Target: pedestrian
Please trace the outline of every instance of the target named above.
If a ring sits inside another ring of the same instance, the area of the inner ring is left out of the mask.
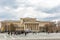
[[[29,33],[29,29],[26,29],[25,31],[25,35],[26,37],[27,33]]]

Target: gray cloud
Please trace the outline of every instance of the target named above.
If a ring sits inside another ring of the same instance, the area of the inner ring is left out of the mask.
[[[0,0],[0,6],[3,7],[8,6],[13,8],[17,8],[16,0]]]
[[[34,10],[41,11],[47,13],[60,13],[60,5],[57,6],[52,8],[46,8],[38,7]]]
[[[38,4],[36,5],[36,4],[31,4],[31,2],[28,1],[28,0],[21,0],[19,2],[16,2],[16,0],[0,0],[0,7],[5,7],[6,6],[10,7],[11,9],[10,9],[10,12],[13,9],[13,11],[10,13],[8,11],[5,11],[5,12],[1,12],[0,18],[7,18],[8,20],[9,18],[16,18],[16,16],[12,14],[14,13],[14,8],[16,10],[18,8],[22,12],[19,15],[21,15],[23,13],[24,15],[23,10],[26,11],[27,14],[27,9],[28,9],[28,13],[29,15],[32,16],[32,14],[31,15],[29,14],[29,11],[31,11],[30,9],[27,8],[32,7],[32,10],[34,10],[32,12],[34,11],[34,12],[37,12],[37,13],[33,13],[35,15],[35,14],[39,14],[40,13],[41,14],[42,13],[43,14],[43,13],[46,13],[47,14],[51,13],[51,14],[54,13],[55,14],[55,13],[59,13],[60,12],[60,6],[57,6],[52,8],[44,8],[44,7],[42,7]],[[49,17],[48,18],[45,18],[43,20],[52,20],[52,19],[55,19],[60,17],[60,15],[59,16]],[[19,8],[22,7],[22,8],[25,8],[26,10],[23,9],[22,11]],[[40,15],[38,15],[38,19],[40,17]],[[41,20],[42,18],[40,18]],[[42,12],[44,12],[42,13]],[[17,10],[18,11],[18,10]],[[18,13],[18,12],[17,12]],[[17,15],[18,16],[18,15]],[[28,15],[27,15],[28,16]],[[20,17],[20,16],[19,16]]]
[[[7,18],[8,19],[13,17],[14,19],[15,16],[8,12],[1,12],[0,14],[0,18]]]
[[[60,5],[57,6],[56,6],[52,8],[43,8],[38,6],[36,7],[35,8],[36,11],[41,12],[39,11],[49,14],[53,14],[50,16],[54,15],[56,16],[51,17],[47,17],[42,20],[44,20],[48,21],[49,19],[50,21],[56,19],[60,19]]]

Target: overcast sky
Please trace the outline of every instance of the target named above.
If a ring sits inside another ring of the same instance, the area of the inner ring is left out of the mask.
[[[0,0],[0,20],[17,20],[23,17],[23,18],[26,17],[38,18],[40,20],[50,21],[53,20],[60,20],[60,0]]]

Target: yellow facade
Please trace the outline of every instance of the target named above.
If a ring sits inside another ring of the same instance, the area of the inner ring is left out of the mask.
[[[11,20],[7,21],[9,20],[3,21],[1,23],[1,30],[5,30],[3,31],[8,30],[9,27],[11,23],[15,26],[16,29],[14,30],[18,31],[21,30],[19,31],[28,29],[29,30],[38,32],[39,31],[44,30],[45,23],[46,24],[52,23],[51,22],[39,21],[35,19],[37,18],[22,18],[18,21],[13,21]]]

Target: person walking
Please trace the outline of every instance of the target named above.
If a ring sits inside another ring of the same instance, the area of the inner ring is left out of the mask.
[[[29,33],[29,29],[26,29],[25,31],[25,35],[26,37],[27,33]]]

